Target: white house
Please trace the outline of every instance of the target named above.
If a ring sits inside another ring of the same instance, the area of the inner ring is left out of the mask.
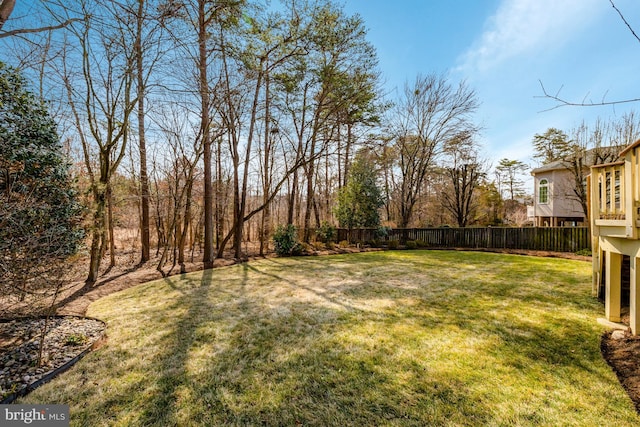
[[[534,206],[529,208],[528,213],[535,226],[571,226],[586,225],[586,216],[583,208],[575,191],[575,178],[565,161],[559,160],[532,170],[531,174],[534,178]]]

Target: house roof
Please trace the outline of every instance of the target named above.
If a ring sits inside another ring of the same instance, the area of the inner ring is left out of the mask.
[[[531,171],[531,175],[535,175],[538,173],[547,172],[555,170],[565,170],[571,166],[571,164],[565,160],[561,159],[543,165]],[[584,163],[584,168],[587,169],[594,165],[597,161],[597,150],[603,150],[612,149],[615,147],[608,146],[606,147],[599,147],[590,149],[585,152]],[[640,144],[640,140],[638,140],[618,155],[618,157],[624,156],[622,154],[635,146]],[[601,158],[599,162],[603,162]]]
[[[534,169],[531,172],[532,175],[543,172],[551,171],[555,170],[566,169],[568,165],[567,164],[564,160],[556,160],[558,161],[551,162]]]

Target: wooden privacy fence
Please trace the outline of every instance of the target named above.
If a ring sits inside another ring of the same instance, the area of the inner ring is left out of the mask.
[[[398,241],[404,243],[408,241],[417,241],[421,246],[436,248],[474,248],[542,250],[564,252],[574,252],[591,248],[591,240],[589,227],[528,227],[518,228],[496,227],[450,228],[433,228],[391,229],[386,238],[376,238],[376,229],[337,229],[337,241],[348,240],[352,242],[391,241]]]

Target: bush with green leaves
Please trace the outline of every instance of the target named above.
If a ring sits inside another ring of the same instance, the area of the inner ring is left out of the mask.
[[[316,231],[316,236],[319,241],[326,243],[332,242],[336,239],[337,235],[337,231],[336,227],[332,225],[325,221],[323,221],[320,227]]]
[[[291,224],[278,226],[273,236],[274,245],[276,253],[281,256],[300,255],[303,251],[303,247],[298,238],[298,233],[296,227]]]
[[[78,200],[78,194],[70,173],[70,164],[56,131],[56,125],[49,113],[45,103],[28,90],[26,81],[18,71],[0,62],[0,269],[3,273],[3,293],[7,295],[19,291],[23,299],[26,293],[46,291],[65,268],[64,261],[78,250],[84,236],[81,225],[83,209]]]
[[[409,249],[416,249],[418,248],[418,244],[417,241],[413,240],[408,240],[406,243],[406,248]]]
[[[390,228],[392,227],[384,226],[379,226],[375,231],[375,236],[376,240],[386,240],[390,234],[392,229]]]

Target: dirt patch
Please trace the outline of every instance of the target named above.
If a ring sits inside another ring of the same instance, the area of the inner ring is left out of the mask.
[[[56,313],[62,315],[85,315],[88,307],[91,303],[107,295],[144,283],[166,277],[203,270],[203,262],[193,262],[185,263],[182,267],[178,266],[172,269],[166,269],[162,273],[156,269],[157,263],[149,262],[144,264],[133,266],[123,271],[113,271],[102,276],[98,282],[91,286],[87,286],[83,283],[79,282],[67,292],[65,297],[61,299]],[[214,267],[219,267],[236,263],[234,259],[219,259],[214,262]]]
[[[601,344],[601,349],[603,356],[615,372],[620,382],[633,402],[638,412],[640,413],[640,336],[632,336],[628,331],[624,333],[624,337],[614,338],[613,330],[603,333]]]

